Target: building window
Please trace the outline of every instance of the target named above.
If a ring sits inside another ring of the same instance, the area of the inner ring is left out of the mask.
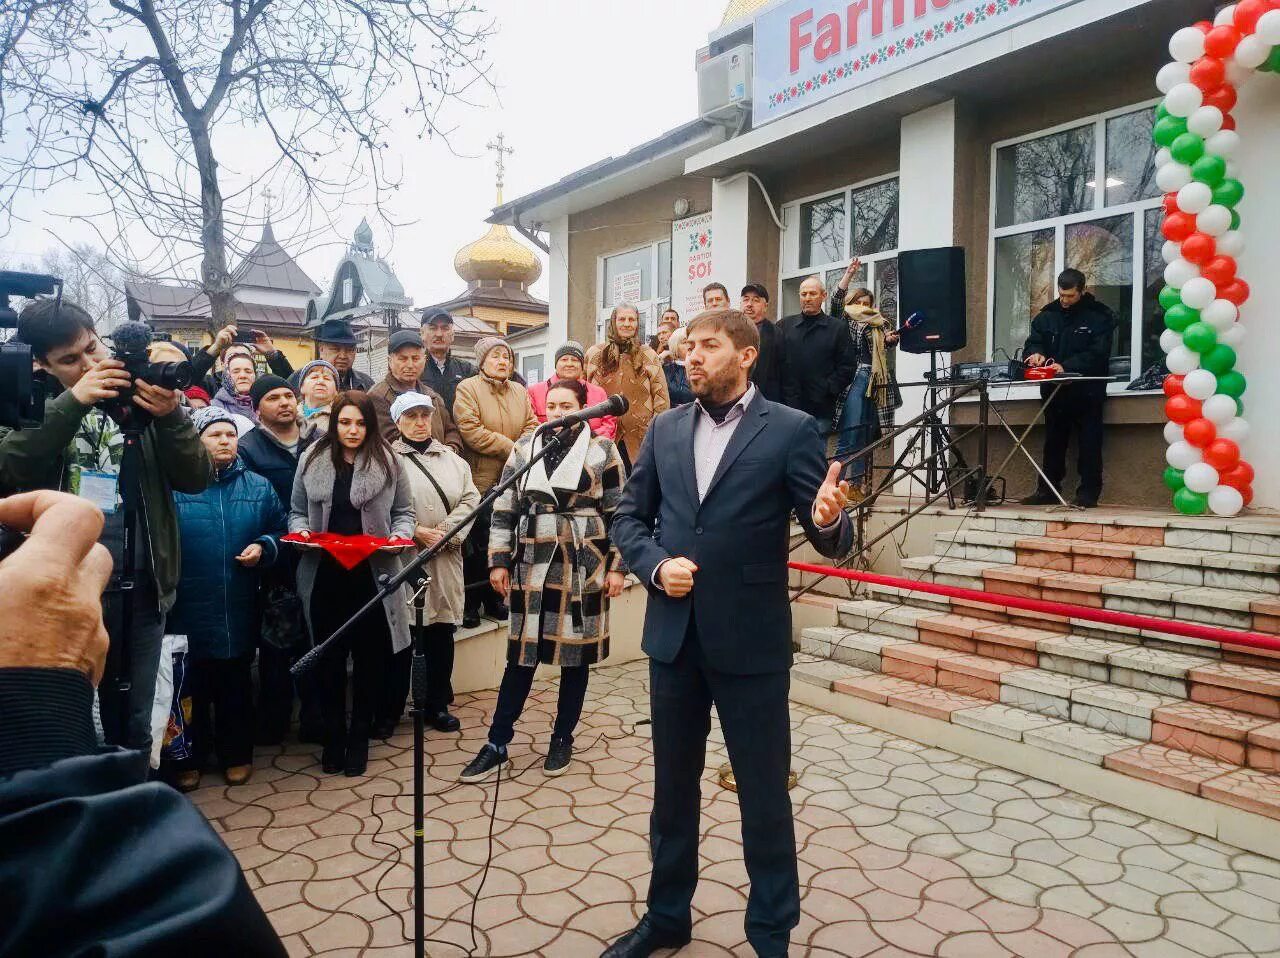
[[[1161,357],[1158,343],[1163,324],[1157,298],[1164,267],[1159,233],[1161,194],[1155,183],[1155,147],[1151,135],[1155,117],[1153,104],[1126,108],[1073,123],[1068,126],[993,146],[989,356],[998,360],[1014,354],[1023,347],[1033,317],[1056,296],[1056,275],[1068,266],[1085,272],[1091,292],[1117,315],[1117,327],[1110,372],[1124,380],[1109,387],[1117,391]]]
[[[353,279],[348,276],[343,278],[342,283],[342,290],[341,297],[343,305],[347,307],[354,306]]]
[[[671,294],[672,253],[670,240],[664,240],[599,258],[597,271],[599,295],[597,322],[597,339],[602,340],[613,307],[622,302],[628,302],[637,307],[640,313],[642,338],[646,339],[656,333],[657,319],[670,303]]]
[[[799,286],[807,276],[820,275],[828,291],[833,289],[850,261],[856,256],[863,262],[850,287],[864,286],[875,293],[878,307],[890,318],[896,320],[898,291],[897,253],[899,214],[899,181],[896,174],[847,187],[842,191],[802,200],[784,207],[784,229],[778,318],[799,313]]]
[[[541,352],[525,354],[520,357],[521,373],[526,382],[530,385],[540,382],[545,378],[543,374],[543,364],[544,358]]]

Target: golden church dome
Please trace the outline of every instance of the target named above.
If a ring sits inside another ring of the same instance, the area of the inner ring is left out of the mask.
[[[505,225],[493,225],[484,236],[459,250],[454,259],[455,270],[462,279],[468,282],[481,281],[500,281],[530,285],[540,277],[542,270],[542,263],[531,250],[512,237]]]
[[[771,0],[729,0],[722,18],[720,26],[724,27],[753,15],[758,10],[768,4]]]

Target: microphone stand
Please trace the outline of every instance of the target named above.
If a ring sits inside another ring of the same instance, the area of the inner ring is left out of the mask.
[[[425,914],[423,906],[425,887],[425,751],[424,743],[426,695],[425,633],[424,616],[429,575],[425,570],[426,563],[440,554],[453,539],[508,489],[520,482],[547,454],[561,445],[559,433],[547,431],[558,422],[542,424],[534,433],[543,435],[543,444],[522,468],[493,486],[466,518],[448,531],[438,543],[421,551],[395,576],[379,576],[379,592],[325,640],[300,658],[290,669],[292,675],[299,678],[312,670],[359,621],[408,582],[413,591],[410,602],[414,610],[414,641],[411,671],[412,709],[414,720],[414,810],[413,815],[415,899],[415,957],[422,958],[425,954]]]

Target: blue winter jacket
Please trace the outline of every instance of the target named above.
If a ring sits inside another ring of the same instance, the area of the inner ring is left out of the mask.
[[[259,571],[274,564],[279,554],[278,537],[286,533],[286,515],[269,480],[247,470],[239,458],[217,475],[206,491],[195,495],[175,493],[183,553],[183,561],[176,603],[168,619],[167,632],[187,635],[192,659],[228,659],[252,655],[258,634],[258,605]],[[255,568],[246,568],[234,559],[252,542],[263,546],[263,557]]]

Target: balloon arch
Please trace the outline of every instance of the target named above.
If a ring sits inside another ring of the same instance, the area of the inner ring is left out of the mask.
[[[1156,83],[1163,95],[1153,133],[1157,146],[1157,183],[1164,193],[1164,287],[1159,296],[1166,328],[1160,339],[1170,374],[1165,378],[1167,462],[1164,478],[1180,514],[1234,516],[1252,500],[1253,468],[1241,458],[1240,445],[1250,433],[1244,413],[1245,378],[1236,370],[1237,352],[1246,334],[1239,315],[1250,294],[1249,285],[1237,275],[1237,258],[1245,247],[1237,207],[1245,193],[1232,158],[1241,143],[1232,114],[1239,87],[1257,71],[1280,71],[1280,0],[1241,0],[1220,10],[1213,22],[1204,21],[1175,32],[1168,46],[1174,61],[1160,69]]]

